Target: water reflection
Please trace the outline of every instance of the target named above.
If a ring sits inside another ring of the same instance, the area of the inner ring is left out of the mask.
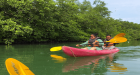
[[[8,50],[13,50],[15,48],[11,45],[5,45],[5,49]]]
[[[73,70],[81,68],[91,68],[92,71],[93,70],[96,68],[98,67],[96,66],[103,64],[104,64],[105,58],[109,56],[113,57],[114,55],[115,54],[111,54],[109,55],[95,56],[91,57],[79,58],[75,59],[71,59],[67,60],[65,64],[64,63],[64,67],[62,71],[65,72],[73,71]],[[85,66],[87,66],[85,65],[91,65],[87,67],[83,67]],[[100,60],[101,59],[103,60]],[[100,63],[101,61],[101,64]],[[91,66],[92,66],[93,67],[91,67]]]
[[[116,63],[112,63],[109,70],[111,71],[109,72],[123,72],[128,71],[126,67],[124,66],[123,65],[123,64]]]
[[[52,58],[52,60],[56,60],[55,64],[56,63],[61,63],[66,61],[66,57],[65,59],[64,57],[52,54],[50,55]]]
[[[91,73],[99,74],[99,73],[104,75],[104,73],[105,73],[109,70],[111,70],[111,72],[122,72],[127,71],[127,68],[126,68],[122,66],[119,66],[123,64],[115,63],[114,60],[116,57],[114,57],[114,54],[110,54],[108,55],[97,56],[91,57],[78,58],[74,59],[76,58],[71,58],[67,59],[66,63],[64,63],[64,68],[63,66],[62,72],[64,72],[77,71],[79,69],[83,68],[84,70],[89,69]],[[111,69],[108,69],[109,68]]]

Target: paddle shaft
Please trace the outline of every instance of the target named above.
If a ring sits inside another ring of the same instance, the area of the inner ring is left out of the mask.
[[[111,44],[109,45],[102,45],[105,46],[110,46],[115,44]],[[83,44],[86,45],[94,45],[92,44]],[[102,47],[100,46],[92,46],[95,47]],[[82,46],[81,44],[80,46]],[[71,45],[71,47],[72,47],[72,46]],[[74,46],[73,45],[73,47],[74,47]]]

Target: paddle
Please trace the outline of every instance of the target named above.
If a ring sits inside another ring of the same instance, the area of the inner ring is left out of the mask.
[[[123,37],[127,34],[124,33],[120,33],[115,36],[116,37]]]
[[[58,61],[54,63],[61,63],[66,61],[67,59],[61,56],[56,55],[52,54],[50,55],[53,59],[51,60],[55,60]]]
[[[112,39],[108,41],[105,42],[109,42],[114,43],[120,43],[128,41],[127,40],[125,37],[124,39],[125,33],[120,33],[118,34]],[[56,46],[58,47],[54,47],[49,50],[51,51],[57,51],[62,50],[62,46]],[[102,43],[104,42],[100,42],[98,43]],[[84,44],[87,45],[89,44]]]
[[[6,67],[8,72],[9,72],[10,75],[36,75],[31,71],[30,71],[28,67],[19,61],[15,59],[11,58],[8,58],[5,62]]]

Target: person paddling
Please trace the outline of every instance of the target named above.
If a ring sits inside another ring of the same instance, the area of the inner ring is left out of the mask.
[[[116,44],[116,43],[105,42],[106,41],[108,41],[112,39],[111,35],[107,35],[105,41],[104,39],[104,43],[103,49],[109,49],[107,50],[114,49]]]
[[[83,45],[88,44],[89,47],[82,48],[82,49],[93,50],[103,50],[102,47],[104,44],[100,37],[97,37],[97,34],[91,34],[90,39],[83,43],[79,45],[79,44],[76,45],[77,47],[81,46],[85,46]],[[98,43],[101,42],[103,43]]]

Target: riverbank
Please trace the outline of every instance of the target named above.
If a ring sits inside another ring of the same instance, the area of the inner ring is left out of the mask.
[[[126,21],[122,21],[121,19],[113,19],[110,15],[111,11],[106,7],[106,3],[104,1],[96,0],[94,2],[94,6],[93,8],[90,2],[85,0],[83,3],[78,2],[78,0],[76,2],[73,0],[66,0],[60,1],[62,0],[54,1],[38,0],[22,1],[14,0],[16,1],[8,0],[6,1],[1,1],[1,5],[0,9],[2,9],[0,12],[1,17],[0,20],[0,35],[1,33],[0,39],[0,43],[10,44],[14,43],[18,43],[23,41],[29,43],[32,41],[32,43],[36,43],[36,41],[35,40],[43,42],[50,41],[50,39],[56,42],[57,41],[86,41],[86,39],[89,39],[90,34],[94,33],[98,33],[99,35],[97,36],[105,38],[108,33],[112,36],[114,36],[119,33],[126,33],[126,38],[129,39],[140,39],[140,35],[139,32],[140,28],[140,24],[135,23]],[[20,41],[15,41],[18,40]]]

